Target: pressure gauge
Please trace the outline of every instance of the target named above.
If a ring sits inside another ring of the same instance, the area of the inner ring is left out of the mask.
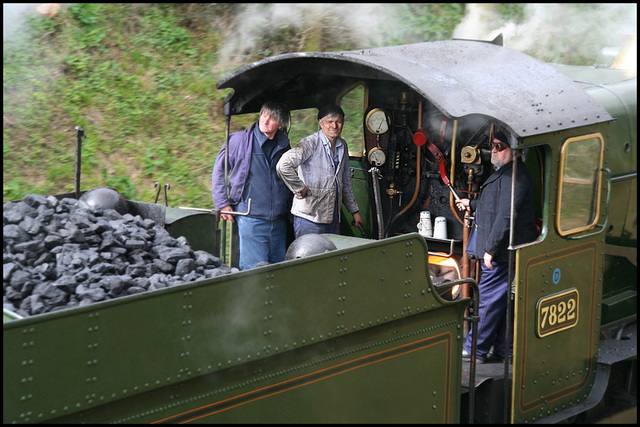
[[[389,119],[387,113],[383,110],[379,108],[375,108],[370,111],[367,115],[365,121],[366,126],[368,130],[374,134],[378,135],[386,133],[389,129]]]
[[[382,166],[385,163],[386,159],[386,155],[382,149],[374,147],[369,151],[368,156],[368,160],[370,164],[376,167]]]

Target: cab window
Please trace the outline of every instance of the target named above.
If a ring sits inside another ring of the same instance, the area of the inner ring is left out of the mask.
[[[592,134],[568,139],[561,150],[558,199],[557,227],[559,235],[565,235],[580,232],[594,227],[598,221],[600,205],[601,170],[603,159],[603,140],[601,134]]]
[[[317,117],[318,113],[318,108],[308,108],[291,111],[291,119],[292,123],[289,135],[291,146],[295,146],[301,139],[319,131],[318,121]]]
[[[342,138],[346,140],[349,148],[349,155],[352,157],[362,157],[364,151],[363,134],[363,121],[365,94],[365,88],[364,83],[358,82],[350,87],[338,97],[338,101],[345,113],[345,123],[342,134]]]

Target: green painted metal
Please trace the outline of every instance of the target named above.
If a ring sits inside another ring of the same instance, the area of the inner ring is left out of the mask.
[[[156,421],[249,422],[458,422],[460,409],[462,317],[467,301],[445,302],[436,295],[428,277],[426,243],[417,233],[382,241],[371,241],[328,253],[186,285],[5,323],[3,334],[3,422],[152,422]]]
[[[516,329],[514,338],[513,397],[512,422],[519,423],[534,422],[582,402],[589,394],[594,383],[600,331],[600,318],[599,311],[602,288],[602,241],[596,239],[569,243],[553,238],[553,245],[549,245],[548,253],[540,254],[540,248],[522,248],[518,255],[521,268],[515,298]],[[572,291],[577,292],[578,297],[574,299],[579,307],[553,306],[553,312],[540,313],[539,306],[545,298]],[[577,323],[570,328],[546,335],[540,336],[538,329],[541,322],[559,324],[561,316],[568,317],[573,316]],[[583,266],[576,270],[575,265]]]
[[[3,419],[4,423],[77,422],[328,423],[456,423],[461,421],[462,375],[463,312],[469,300],[449,302],[438,297],[429,278],[426,240],[415,233],[377,241],[370,171],[365,159],[351,158],[352,182],[368,238],[350,224],[353,216],[342,209],[341,236],[330,236],[338,250],[212,279],[96,304],[22,319],[5,310],[3,318]],[[573,98],[560,89],[562,104],[548,104],[546,90],[534,93],[543,101],[522,103],[518,97],[508,98],[518,106],[535,109],[540,127],[513,129],[519,148],[529,147],[527,162],[535,184],[536,215],[543,220],[539,239],[516,250],[514,334],[514,358],[507,396],[476,395],[476,406],[491,397],[493,403],[481,411],[493,418],[503,405],[510,407],[509,422],[526,423],[566,418],[573,408],[583,407],[599,384],[601,340],[605,327],[637,315],[637,138],[636,79],[620,71],[553,66],[573,80],[597,102],[583,115],[574,112]],[[605,143],[601,205],[598,226],[579,235],[561,236],[556,229],[560,149],[564,140],[591,133],[601,134]],[[216,215],[128,201],[130,211],[163,223],[173,237],[186,236],[191,246],[217,255],[220,239]],[[380,66],[351,58],[335,68],[334,88],[323,85],[323,97],[365,77],[375,104],[401,89],[392,80],[406,77],[387,74],[384,83],[379,77]],[[450,93],[427,87],[409,95],[450,102]],[[314,71],[308,81],[317,82],[317,63],[326,59],[324,53],[308,60],[304,54],[298,63]],[[440,192],[432,179],[431,201],[447,205],[448,191]],[[566,104],[567,120],[548,120],[551,109]],[[280,79],[282,64],[273,58],[264,61],[265,68],[278,71],[269,78]],[[566,312],[574,299],[573,321],[559,322],[560,310]],[[237,232],[228,252],[231,264],[237,264]],[[461,57],[457,61],[475,79],[479,73]],[[253,96],[246,108],[261,106],[263,93]],[[270,81],[266,73],[257,73],[262,83]],[[459,121],[472,123],[475,117],[460,116]],[[422,70],[411,78],[423,79]],[[303,96],[315,97],[319,94],[310,91]],[[435,170],[421,172],[437,177]],[[513,118],[526,121],[527,114]]]
[[[600,187],[600,216],[595,227],[590,230],[561,236],[554,221],[559,209],[553,207],[553,213],[545,210],[542,236],[534,244],[518,249],[516,257],[513,375],[510,421],[514,423],[529,423],[538,421],[580,404],[588,397],[595,382],[601,323],[601,308],[604,266],[604,246],[610,187],[604,182]],[[543,151],[553,159],[559,157],[563,142],[577,136],[598,133],[606,134],[608,125],[558,134]],[[545,205],[556,206],[558,198],[558,185],[544,187]],[[558,162],[546,162],[546,182],[557,182],[560,173]]]
[[[220,256],[220,232],[218,224],[218,220],[214,214],[204,213],[196,213],[186,210],[167,208],[167,216],[172,215],[171,222],[166,224],[167,231],[174,237],[189,236],[189,243],[193,250],[203,250],[217,256]]]
[[[529,163],[535,180],[541,177],[546,184],[536,189],[537,196],[544,202],[540,217],[544,218],[542,237],[536,245],[519,249],[516,282],[514,356],[511,421],[519,423],[535,422],[583,405],[596,390],[600,343],[605,326],[637,316],[637,141],[636,78],[615,70],[588,70],[584,68],[557,66],[559,70],[570,76],[603,106],[617,120],[609,124],[560,133],[540,140],[523,141],[523,145],[543,143],[535,149],[542,153],[543,173],[534,166],[539,158]],[[601,216],[595,229],[581,235],[561,237],[555,228],[558,171],[555,159],[559,157],[560,144],[567,138],[592,132],[600,132],[606,140],[603,167],[609,171],[605,175],[609,182],[602,185]],[[577,325],[542,337],[537,333],[539,309],[545,298],[573,290],[578,293]]]
[[[637,80],[635,75],[627,70],[605,69],[596,69],[581,67],[554,65],[555,68],[570,77],[586,91],[616,119],[605,133],[606,142],[605,165],[611,172],[610,208],[605,239],[605,258],[604,262],[602,324],[609,324],[633,315],[637,314],[637,109]]]
[[[360,211],[364,223],[363,228],[366,238],[375,238],[375,223],[373,215],[371,179],[368,170],[368,164],[360,157],[358,158],[350,158],[350,163],[352,186]],[[351,225],[353,218],[343,205],[341,209],[341,233],[348,236],[363,237],[362,231]]]
[[[604,107],[618,118],[611,126],[609,143],[605,153],[606,167],[610,168],[612,176],[611,189],[611,206],[609,218],[609,225],[605,239],[605,251],[603,291],[602,324],[609,324],[637,314],[637,157],[637,96],[635,80],[625,80],[619,83],[595,87],[589,91]]]

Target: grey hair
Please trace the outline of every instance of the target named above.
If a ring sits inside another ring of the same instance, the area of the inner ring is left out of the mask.
[[[287,106],[281,103],[270,101],[266,101],[263,105],[260,111],[260,115],[264,112],[268,113],[271,117],[276,118],[279,126],[286,130],[288,123],[290,119],[290,112]]]

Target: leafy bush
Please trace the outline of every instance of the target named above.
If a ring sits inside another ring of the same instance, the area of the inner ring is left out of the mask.
[[[270,4],[208,3],[73,3],[63,7],[56,16],[50,18],[34,13],[28,14],[23,30],[3,42],[3,201],[21,198],[27,193],[58,194],[74,190],[76,143],[75,126],[82,126],[87,136],[82,143],[82,190],[108,185],[116,187],[133,200],[153,201],[156,195],[155,182],[171,184],[170,204],[212,208],[210,177],[213,162],[225,138],[222,102],[227,93],[215,89],[215,83],[225,75],[243,65],[270,55],[303,50],[344,50],[451,38],[453,31],[465,15],[466,3],[375,4],[385,18],[364,38],[356,36],[355,29],[348,25],[358,17],[353,14],[336,14],[322,6],[286,5],[287,11],[300,13],[300,19],[287,23],[278,23]],[[263,14],[256,23],[253,44],[232,53],[231,62],[224,62],[221,52],[236,30],[243,26],[247,6]],[[528,5],[508,3],[495,6],[496,20],[520,22],[526,19]],[[571,52],[566,41],[551,33],[550,42],[569,63],[586,62],[584,51]],[[318,128],[311,114],[311,123],[298,123],[292,131],[296,138]],[[232,119],[232,131],[249,126],[258,116],[251,114]],[[567,6],[577,13],[598,12],[599,5],[578,4]],[[569,37],[591,41],[597,34],[583,35],[576,26]],[[358,136],[355,129],[349,144]],[[532,53],[542,58],[547,53]]]

